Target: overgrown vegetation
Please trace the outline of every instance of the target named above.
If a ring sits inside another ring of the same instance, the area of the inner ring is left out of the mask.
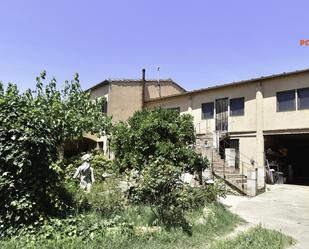
[[[56,80],[52,79],[44,88],[42,81],[47,77],[44,71],[37,79],[36,89],[32,91],[28,90],[24,93],[19,93],[16,85],[10,83],[5,91],[1,83],[0,85],[0,190],[0,235],[13,233],[17,229],[24,225],[31,224],[46,216],[64,215],[69,208],[66,199],[66,192],[62,183],[62,170],[56,163],[60,149],[65,141],[80,138],[86,132],[102,134],[106,131],[109,123],[101,113],[101,100],[91,101],[89,93],[82,92],[77,74],[71,82],[66,82],[63,90],[58,90],[56,86]]]
[[[5,249],[22,248],[28,249],[37,248],[43,249],[52,248],[124,248],[132,249],[141,248],[149,249],[162,248],[203,248],[210,245],[214,241],[216,237],[232,231],[236,224],[242,222],[237,216],[232,214],[219,205],[210,205],[207,212],[200,209],[187,213],[187,219],[193,225],[192,232],[192,236],[188,236],[180,229],[165,230],[157,226],[149,226],[152,221],[152,212],[146,207],[141,206],[137,207],[130,207],[122,214],[106,220],[97,215],[92,214],[80,217],[79,220],[65,219],[61,224],[58,219],[44,226],[38,231],[33,232],[31,236],[28,232],[19,236],[6,241],[0,242],[0,247]],[[203,222],[199,222],[202,217]]]
[[[159,221],[168,228],[175,226],[181,226],[187,233],[191,234],[191,228],[184,216],[184,212],[191,208],[189,199],[191,188],[190,186],[185,186],[181,181],[181,175],[186,172],[189,172],[197,175],[208,166],[208,161],[194,151],[193,147],[195,139],[192,115],[181,115],[176,111],[160,109],[150,110],[144,109],[135,113],[127,122],[121,122],[113,128],[112,144],[112,148],[115,154],[115,163],[120,172],[134,171],[134,175],[133,182],[129,198],[135,203],[151,206],[154,214]]]
[[[207,160],[193,150],[195,140],[193,122],[191,115],[180,115],[175,111],[159,109],[153,110],[143,110],[136,113],[126,122],[120,122],[113,127],[111,141],[115,157],[113,161],[106,159],[104,155],[97,151],[87,152],[91,154],[90,162],[95,174],[95,182],[90,193],[83,192],[73,174],[82,163],[82,154],[63,159],[62,149],[64,142],[81,138],[84,133],[92,133],[101,135],[110,131],[110,120],[100,112],[104,99],[91,100],[89,94],[81,91],[77,74],[70,83],[67,81],[63,90],[58,90],[54,79],[44,87],[42,83],[46,76],[44,71],[37,80],[36,90],[19,93],[15,85],[10,84],[5,91],[0,83],[0,248],[8,249],[19,248],[132,248],[200,248],[206,245],[210,246],[218,236],[228,233],[238,224],[243,222],[239,217],[229,212],[221,205],[217,203],[218,196],[225,196],[226,190],[219,181],[209,186],[202,183],[201,172],[209,166]],[[184,183],[181,176],[185,173],[196,175],[198,186],[194,187]]]

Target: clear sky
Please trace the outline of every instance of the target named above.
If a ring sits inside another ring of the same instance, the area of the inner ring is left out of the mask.
[[[34,87],[36,76],[45,68],[49,77],[55,76],[61,82],[72,77],[75,71],[80,74],[82,88],[87,88],[107,78],[140,78],[142,68],[146,68],[146,78],[156,78],[156,67],[161,67],[161,78],[171,78],[189,90],[208,86],[309,67],[309,46],[299,46],[299,39],[309,39],[309,22],[308,17],[309,1],[305,0],[212,0],[101,0],[0,0],[0,79],[4,82],[14,82],[23,90]]]

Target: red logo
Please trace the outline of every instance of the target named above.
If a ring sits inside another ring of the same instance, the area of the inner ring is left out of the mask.
[[[301,41],[300,39],[300,45],[303,46],[309,46],[309,40],[306,40],[302,39]]]

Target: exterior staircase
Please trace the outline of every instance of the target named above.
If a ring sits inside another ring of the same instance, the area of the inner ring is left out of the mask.
[[[240,193],[246,195],[247,193],[247,177],[243,174],[241,169],[236,169],[236,168],[228,166],[226,161],[220,157],[218,150],[214,148],[213,143],[213,133],[207,134],[197,134],[196,145],[196,151],[202,154],[202,156],[207,157],[211,164],[211,170],[214,176],[222,179],[231,187]],[[241,168],[241,164],[240,167]]]

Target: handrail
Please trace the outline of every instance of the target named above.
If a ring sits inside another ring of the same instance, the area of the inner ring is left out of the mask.
[[[245,187],[245,181],[248,176],[247,174],[245,175],[245,166],[248,165],[248,170],[250,169],[253,170],[252,164],[246,161],[241,160],[241,158],[239,158],[239,167],[237,171],[234,172],[239,176],[238,180],[233,181],[233,178],[229,178],[228,176],[229,172],[226,164],[229,159],[230,158],[234,158],[232,155],[226,154],[224,158],[220,158],[219,162],[215,161],[214,161],[216,157],[215,158],[215,153],[219,155],[220,150],[222,150],[226,147],[224,145],[228,144],[227,141],[222,141],[224,142],[220,144],[220,142],[216,148],[213,143],[207,148],[211,149],[211,165],[210,163],[212,175],[217,175],[223,178],[227,183],[232,185],[237,188],[241,192],[246,194],[247,192],[246,188]],[[218,163],[218,168],[219,166],[224,171],[219,170],[218,172],[216,168],[216,163]],[[244,158],[249,158],[248,156],[244,155]],[[257,177],[255,180],[257,186]],[[244,153],[238,153],[241,155]],[[255,170],[256,174],[257,174],[256,168]],[[241,183],[238,181],[241,180]],[[221,167],[220,165],[222,165],[222,168]],[[222,164],[223,161],[223,166]],[[222,173],[219,172],[221,171]]]

